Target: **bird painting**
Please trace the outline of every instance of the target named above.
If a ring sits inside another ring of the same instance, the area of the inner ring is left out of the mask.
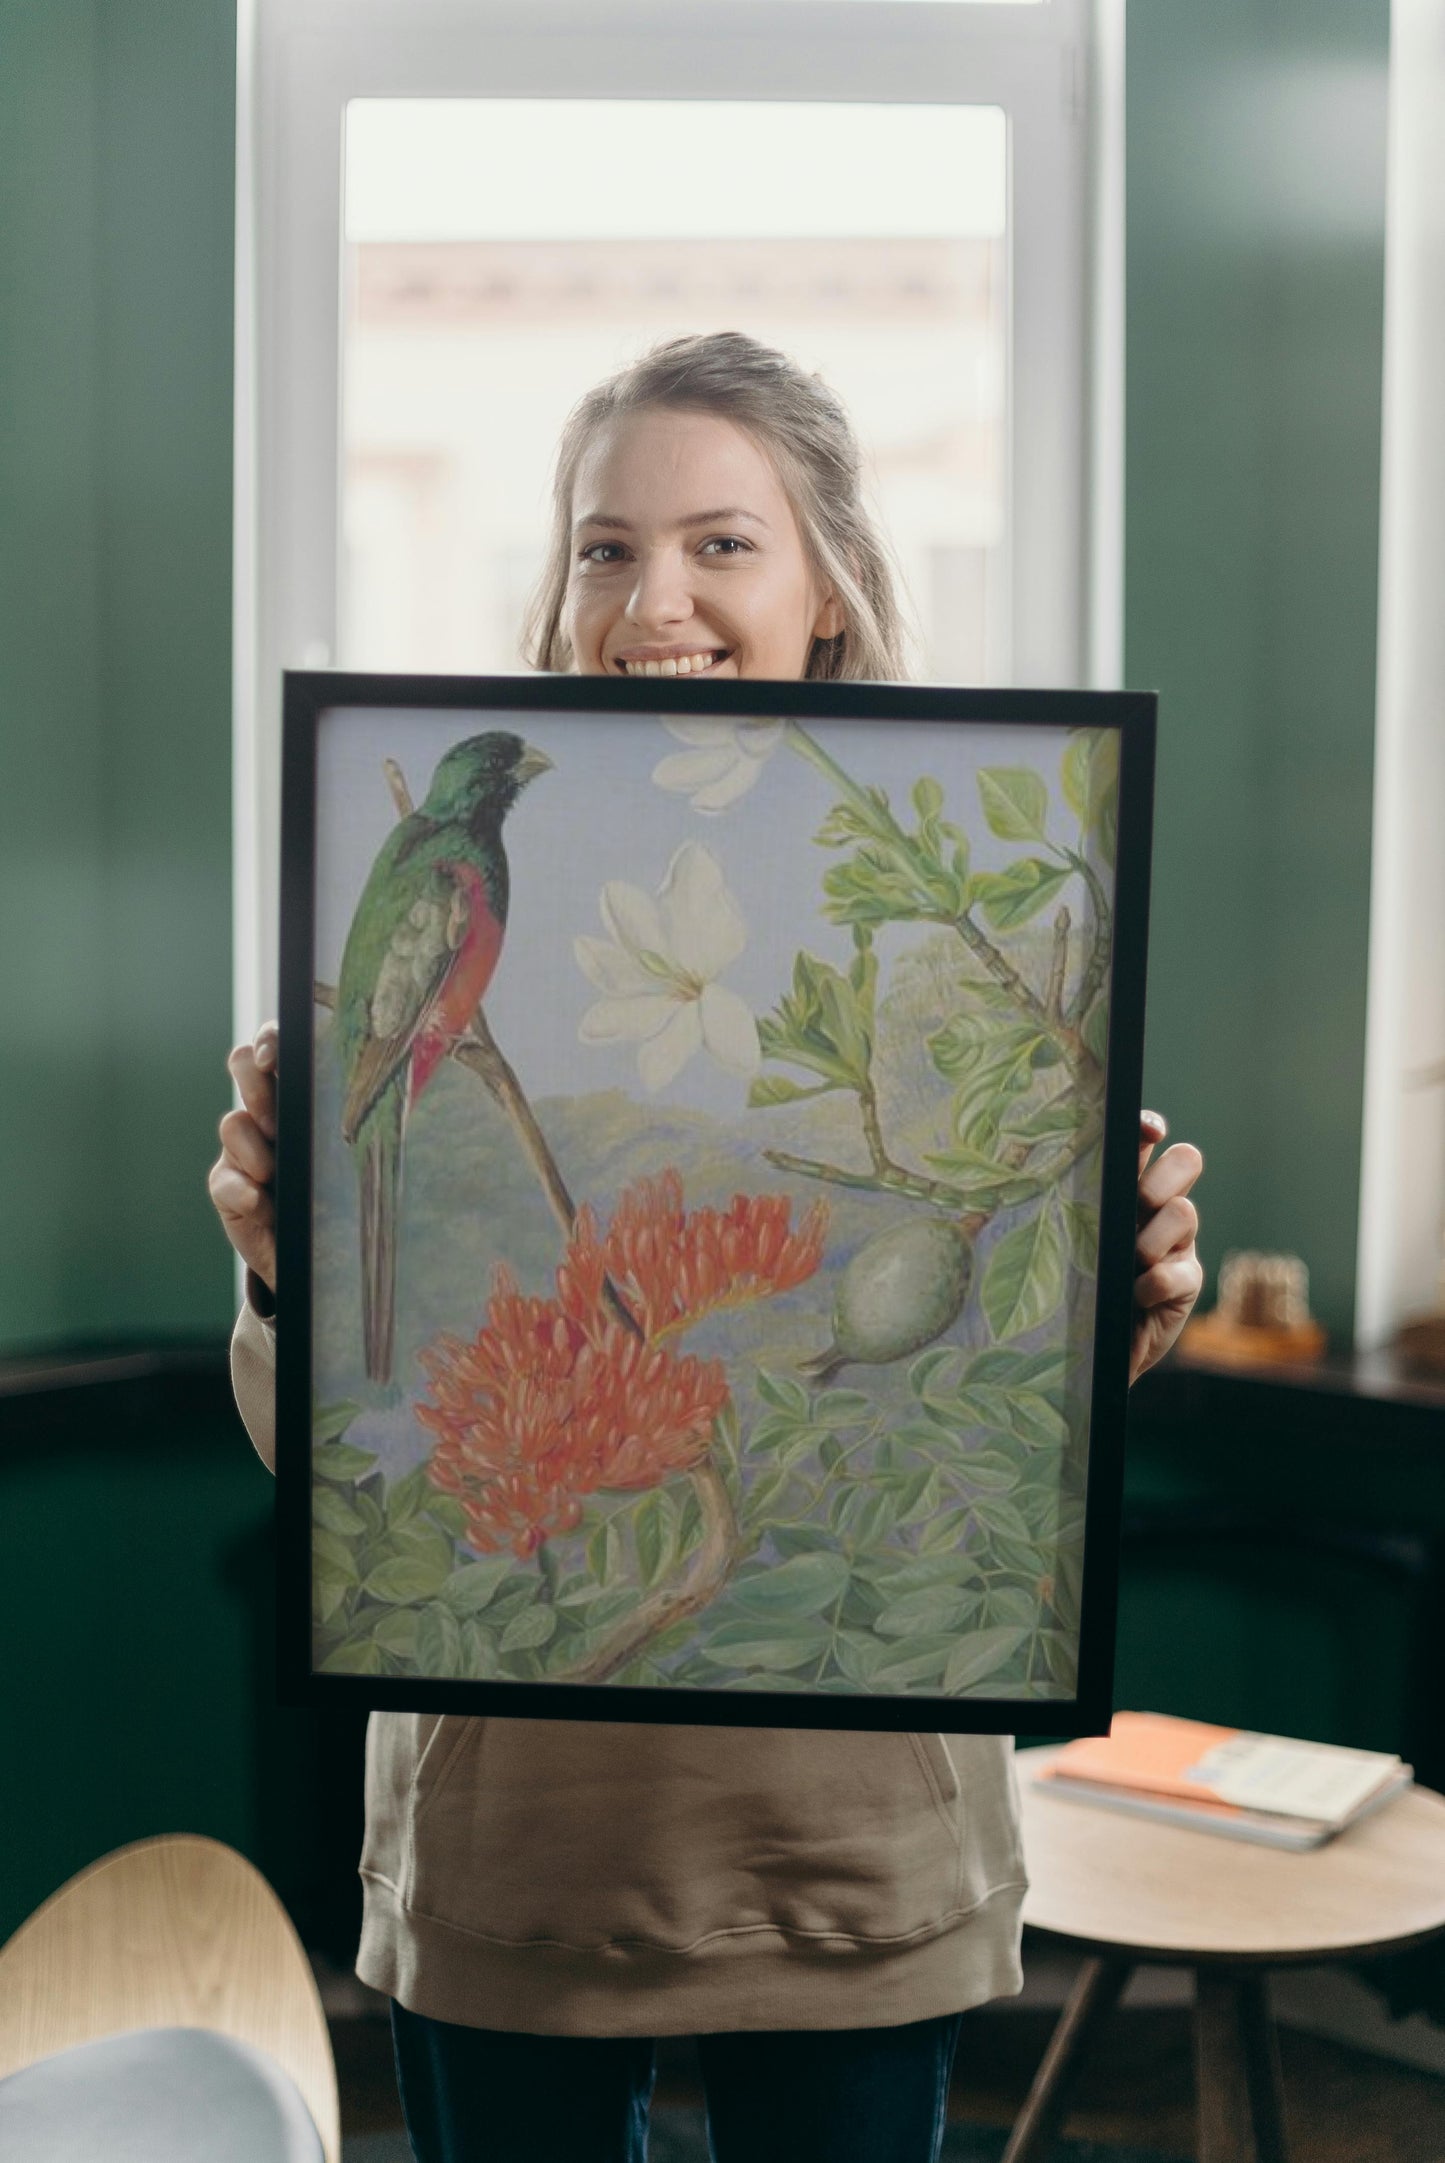
[[[355,1151],[359,1188],[363,1331],[366,1376],[379,1386],[390,1383],[393,1365],[397,1236],[406,1128],[410,1112],[439,1064],[464,1033],[492,979],[502,950],[508,914],[509,877],[502,825],[523,788],[553,762],[512,732],[493,731],[458,742],[440,760],[423,803],[396,824],[373,863],[348,931],[337,988],[336,1027],[344,1081],[342,1134]]]

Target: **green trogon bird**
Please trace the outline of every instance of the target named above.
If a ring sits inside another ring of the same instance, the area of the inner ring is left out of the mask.
[[[495,731],[454,744],[439,762],[423,804],[396,825],[376,857],[348,930],[337,991],[336,1029],[344,1076],[343,1137],[355,1149],[359,1182],[364,1344],[367,1376],[378,1385],[390,1382],[393,1362],[396,1249],[405,1130],[411,1108],[445,1054],[463,1034],[491,980],[501,952],[508,912],[509,874],[502,838],[502,822],[524,786],[553,762],[514,734]]]

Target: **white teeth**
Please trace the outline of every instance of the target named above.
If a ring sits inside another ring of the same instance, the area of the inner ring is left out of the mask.
[[[720,650],[705,653],[700,653],[661,660],[626,660],[623,664],[626,674],[635,677],[671,677],[707,671],[725,656]]]

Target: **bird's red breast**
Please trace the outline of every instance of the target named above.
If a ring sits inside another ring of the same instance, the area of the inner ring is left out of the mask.
[[[444,867],[466,892],[467,926],[439,992],[411,1047],[409,1100],[413,1105],[443,1057],[465,1030],[494,973],[503,943],[505,925],[493,910],[484,879],[475,865],[452,861]]]

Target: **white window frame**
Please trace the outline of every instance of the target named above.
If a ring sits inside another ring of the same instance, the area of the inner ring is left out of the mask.
[[[1439,357],[1445,330],[1445,277],[1440,248],[1440,210],[1445,170],[1445,0],[1392,9],[1388,127],[1379,615],[1366,1055],[1356,1288],[1356,1346],[1362,1352],[1380,1351],[1407,1320],[1438,1308],[1441,1299],[1442,1211],[1445,1207],[1445,1113],[1440,1086],[1445,1058],[1445,859],[1440,830],[1445,797],[1445,748],[1440,692],[1445,656],[1438,589],[1445,566],[1445,424],[1439,397]]]
[[[1122,0],[1048,0],[1033,6],[949,0],[613,0],[607,9],[565,0],[242,0],[239,6],[235,495],[234,992],[238,1036],[275,1011],[279,904],[279,711],[282,668],[330,665],[337,646],[342,131],[347,103],[357,97],[699,98],[754,100],[996,104],[1009,118],[1010,357],[1009,511],[1004,586],[1013,595],[1010,681],[1028,685],[1117,684],[1121,648],[1122,472]]]

